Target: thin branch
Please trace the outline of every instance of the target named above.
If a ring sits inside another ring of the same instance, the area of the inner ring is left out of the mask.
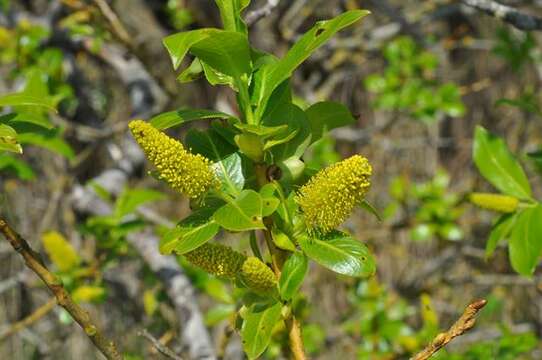
[[[134,44],[132,39],[123,25],[116,14],[113,10],[105,0],[94,0],[94,2],[102,14],[111,26],[112,31],[119,40],[130,48],[134,49]]]
[[[33,313],[21,320],[17,322],[12,324],[5,330],[0,334],[0,341],[1,341],[9,337],[23,329],[31,325],[39,320],[49,313],[55,306],[57,302],[55,297],[54,297],[34,311]]]
[[[179,356],[172,350],[168,347],[163,344],[157,339],[150,334],[146,329],[144,329],[140,331],[139,330],[138,335],[143,337],[145,338],[150,342],[151,342],[154,347],[158,351],[166,357],[170,359],[179,360],[184,360]]]
[[[251,11],[247,13],[245,17],[245,21],[248,27],[253,25],[261,19],[270,15],[274,8],[278,6],[280,0],[267,0],[265,5],[257,9]]]
[[[518,29],[526,31],[538,31],[542,30],[542,18],[532,15],[523,13],[512,7],[495,2],[491,0],[461,0],[466,5],[475,8],[489,15],[502,20],[517,28]]]
[[[477,300],[468,305],[461,317],[454,323],[448,331],[438,334],[427,347],[410,359],[413,360],[426,360],[456,337],[463,334],[472,328],[475,324],[477,314],[488,302],[484,299]]]
[[[82,308],[74,302],[62,284],[61,280],[49,271],[40,258],[39,254],[32,250],[28,242],[12,229],[5,220],[0,218],[0,231],[10,243],[15,250],[22,256],[25,261],[26,266],[36,273],[54,295],[59,305],[63,307],[84,330],[88,337],[107,359],[121,360],[122,357],[116,348],[114,342],[107,338],[92,321],[88,313]]]

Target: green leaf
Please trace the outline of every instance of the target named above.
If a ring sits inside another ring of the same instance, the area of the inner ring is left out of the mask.
[[[248,6],[251,0],[215,0],[215,2],[219,8],[220,14],[224,29],[230,31],[234,31],[246,34],[247,33],[247,29],[246,25],[241,17],[241,11]]]
[[[147,189],[129,189],[125,188],[124,190],[116,201],[114,214],[118,217],[122,217],[128,214],[135,212],[138,207],[145,203],[164,199],[166,197],[164,193],[158,191]]]
[[[203,71],[203,67],[199,59],[195,58],[189,66],[181,72],[177,78],[177,80],[181,83],[186,83],[191,82],[200,78],[201,74]]]
[[[61,129],[55,128],[50,130],[46,130],[40,127],[34,126],[26,126],[31,124],[16,123],[12,125],[18,130],[18,139],[21,144],[28,144],[38,146],[61,155],[69,159],[73,159],[75,156],[74,151],[68,143],[62,139]],[[24,128],[24,131],[19,130]]]
[[[264,65],[261,70],[262,72],[261,79],[256,85],[257,87],[254,92],[255,96],[255,102],[258,106],[258,118],[260,118],[264,111],[269,98],[277,86],[290,77],[295,69],[303,62],[318,48],[332,37],[338,31],[354,23],[370,13],[365,10],[350,10],[330,20],[317,22],[314,27],[302,36],[287,53],[284,57],[274,64]]]
[[[281,303],[275,303],[275,304],[263,310],[260,309],[256,306],[252,306],[244,318],[243,324],[241,330],[241,336],[244,350],[249,359],[256,359],[263,353],[269,344],[271,337],[273,328],[281,318]]]
[[[517,215],[517,219],[511,234],[509,242],[509,255],[512,266],[518,273],[528,276],[532,275],[539,261],[542,251],[542,205],[540,204],[533,208],[527,208]]]
[[[253,190],[243,190],[237,198],[217,210],[213,216],[213,218],[219,225],[228,230],[233,231],[242,231],[260,229],[264,229],[265,227],[262,221],[262,199],[260,195]]]
[[[297,250],[295,245],[287,234],[278,229],[279,228],[274,227],[272,230],[272,238],[274,243],[277,247],[281,249],[286,250],[293,252]]]
[[[488,240],[486,244],[485,254],[486,258],[490,257],[493,253],[497,246],[500,241],[508,237],[513,228],[516,221],[516,214],[504,214],[499,217],[493,226]]]
[[[305,111],[310,123],[312,135],[311,143],[316,141],[321,138],[324,133],[332,129],[348,125],[355,123],[355,120],[346,106],[340,103],[328,101],[322,101],[324,102],[319,102],[312,105]]]
[[[206,311],[205,316],[205,324],[208,326],[213,326],[219,324],[220,322],[229,318],[235,313],[235,305],[229,304],[218,304]]]
[[[220,31],[194,44],[191,48],[190,52],[196,56],[205,63],[223,74],[231,76],[236,79],[240,79],[241,75],[250,73],[252,69],[251,65],[250,48],[247,37],[240,33],[229,31]]]
[[[267,217],[265,216],[269,216],[274,213],[276,209],[277,209],[280,203],[279,199],[273,196],[262,196],[262,216]]]
[[[21,112],[11,113],[4,115],[0,116],[0,123],[18,122],[29,123],[40,126],[46,129],[51,129],[54,127],[49,120],[45,115],[37,113]]]
[[[0,107],[5,106],[35,106],[44,108],[57,112],[53,105],[49,98],[45,98],[39,97],[34,96],[23,93],[15,93],[11,94],[0,96]]]
[[[299,252],[293,252],[284,264],[279,281],[279,292],[283,300],[290,300],[298,291],[303,282],[303,281],[308,270],[308,260],[306,256]]]
[[[35,179],[35,174],[31,167],[27,163],[12,156],[7,154],[0,154],[0,170],[4,171],[8,171],[13,173],[22,180],[31,180]]]
[[[222,112],[203,109],[181,109],[173,111],[167,112],[158,115],[150,119],[150,124],[158,129],[163,130],[195,120],[212,119],[225,119],[232,118],[232,116]]]
[[[81,302],[96,302],[101,300],[105,297],[106,293],[106,289],[100,286],[88,285],[81,285],[74,290],[72,295],[73,300],[78,303]]]
[[[477,167],[484,178],[502,192],[511,196],[526,200],[531,199],[532,194],[528,180],[521,166],[513,155],[509,150],[503,140],[489,133],[482,126],[476,126],[475,137],[473,149],[473,157]]]
[[[163,39],[163,43],[167,50],[171,58],[174,69],[177,69],[192,46],[198,42],[215,34],[221,31],[220,29],[207,28],[183,32],[182,32],[168,36]]]
[[[3,150],[18,153],[22,153],[22,148],[19,142],[17,132],[13,128],[9,126],[4,124],[0,124],[0,151]]]
[[[222,190],[234,196],[237,196],[243,188],[245,183],[245,178],[243,172],[241,155],[235,153],[213,164],[213,166],[216,172],[217,176],[221,183]]]
[[[206,208],[201,210],[194,212],[177,224],[177,226],[166,233],[161,240],[160,245],[160,252],[164,254],[169,254],[173,251],[180,255],[187,253],[197,248],[213,238],[219,232],[219,225],[211,219],[215,209],[210,208]]]
[[[278,126],[280,125],[287,124],[290,130],[293,135],[290,140],[288,136],[282,140],[284,143],[274,147],[272,153],[275,161],[285,160],[291,157],[300,158],[303,154],[310,143],[311,139],[311,132],[309,120],[307,116],[303,110],[297,106],[292,104],[288,104],[286,105],[277,107],[275,108],[279,111],[270,113],[269,118],[263,120],[265,124]]]
[[[324,237],[311,237],[304,235],[297,239],[300,246],[307,256],[323,266],[338,273],[355,277],[364,277],[373,275],[376,270],[375,260],[365,245],[347,234],[336,231],[334,231]]]
[[[360,203],[360,207],[367,211],[373,215],[378,219],[376,220],[382,221],[382,218],[378,212],[374,207],[374,206],[367,201],[368,200],[364,200]]]
[[[55,231],[51,231],[44,234],[43,233],[42,240],[45,250],[51,260],[61,272],[65,272],[75,269],[80,263],[80,259],[77,253],[71,244],[65,239],[63,235]]]
[[[210,129],[205,131],[201,131],[196,129],[190,129],[187,134],[185,140],[187,147],[191,149],[191,152],[199,154],[213,161],[219,161],[232,154],[236,151],[236,147],[227,142],[215,129]]]

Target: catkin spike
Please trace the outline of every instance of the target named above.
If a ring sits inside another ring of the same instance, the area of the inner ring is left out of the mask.
[[[511,196],[491,193],[473,193],[469,195],[469,200],[474,204],[482,208],[499,212],[506,213],[510,213],[516,211],[519,201],[517,198]]]
[[[326,233],[334,229],[348,218],[356,205],[362,201],[370,186],[370,177],[373,170],[367,159],[359,155],[355,155],[319,171],[305,185],[301,187],[296,196],[296,200],[304,214],[306,223],[309,229],[319,229],[322,233]]]
[[[151,163],[156,167],[160,179],[165,181],[174,189],[191,198],[197,198],[206,193],[215,182],[216,178],[211,166],[211,161],[198,154],[192,154],[184,148],[183,144],[168,136],[143,120],[135,120],[130,122],[129,127],[135,139],[140,146]]]
[[[276,287],[277,282],[276,277],[272,270],[264,263],[256,257],[248,257],[244,262],[242,266],[241,275],[244,282],[249,288],[259,293],[266,293]]]
[[[185,254],[186,259],[192,264],[211,274],[232,279],[236,277],[240,272],[246,257],[242,254],[225,245],[213,243],[207,243]]]

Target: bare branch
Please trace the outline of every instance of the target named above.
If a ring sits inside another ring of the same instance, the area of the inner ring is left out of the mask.
[[[121,360],[122,357],[116,348],[114,342],[107,338],[105,336],[93,322],[86,311],[74,302],[62,284],[61,280],[47,269],[37,253],[31,248],[27,241],[12,229],[5,220],[0,218],[0,231],[18,253],[22,256],[25,261],[26,266],[36,273],[54,295],[59,305],[63,307],[82,328],[93,343],[104,355],[108,359]]]
[[[502,20],[517,28],[518,29],[526,31],[538,31],[542,30],[542,18],[536,16],[523,13],[512,7],[495,2],[491,0],[461,0],[464,4],[484,12],[487,14]]]
[[[274,8],[278,6],[280,0],[267,0],[266,4],[260,8],[251,11],[247,13],[245,17],[245,21],[248,26],[252,26],[261,19],[265,17],[270,15]]]
[[[140,337],[141,336],[145,338],[150,342],[151,342],[154,347],[158,351],[166,357],[170,359],[179,360],[184,360],[179,356],[172,350],[163,344],[157,339],[150,334],[146,329],[144,329],[137,333]]]
[[[456,337],[463,334],[472,328],[475,324],[476,318],[475,318],[479,311],[487,304],[487,300],[481,299],[482,300],[477,300],[468,305],[461,317],[453,324],[449,330],[438,334],[427,347],[410,359],[413,360],[426,360]]]
[[[23,319],[10,325],[7,329],[0,333],[0,341],[1,341],[13,335],[23,329],[31,325],[39,320],[49,313],[53,309],[57,302],[55,296],[46,303],[41,306],[32,313]]]

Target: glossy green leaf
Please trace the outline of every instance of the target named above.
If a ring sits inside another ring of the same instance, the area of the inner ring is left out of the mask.
[[[324,237],[311,237],[304,235],[297,239],[300,246],[307,256],[323,266],[338,273],[355,277],[364,277],[373,275],[376,270],[375,260],[365,245],[347,234],[336,231],[334,231]]]
[[[262,74],[254,92],[255,96],[255,103],[258,105],[259,117],[263,114],[268,100],[273,92],[282,82],[290,77],[295,69],[313,53],[318,48],[332,37],[338,31],[354,23],[370,13],[365,10],[350,10],[330,20],[322,21],[317,22],[314,27],[304,34],[287,53],[284,57],[274,64],[264,65],[261,70]]]
[[[22,153],[22,148],[19,142],[17,132],[13,128],[9,126],[4,124],[0,124],[0,151],[5,150],[3,151],[8,151],[18,153]]]
[[[275,303],[275,304],[262,310],[253,305],[245,316],[241,330],[241,336],[244,350],[249,359],[257,359],[266,349],[269,344],[271,337],[273,328],[281,318],[281,303]]]
[[[213,164],[217,176],[221,183],[222,190],[234,196],[237,196],[243,188],[245,183],[245,178],[243,172],[241,155],[234,153],[227,157]]]
[[[513,228],[516,221],[516,214],[504,214],[500,216],[493,226],[488,240],[486,244],[485,255],[486,257],[490,257],[493,253],[497,246],[499,242],[503,240],[508,237]]]
[[[56,111],[52,103],[49,98],[45,98],[39,97],[34,96],[23,93],[14,93],[0,96],[0,107],[7,106],[35,106],[45,108],[52,111]]]
[[[227,119],[232,117],[231,115],[218,111],[199,109],[181,109],[173,111],[167,112],[158,115],[150,119],[150,124],[154,126],[155,128],[163,130],[176,126],[184,124],[184,123],[196,120],[213,119]]]
[[[243,190],[236,199],[225,205],[216,211],[213,218],[219,225],[228,230],[233,231],[242,231],[260,229],[264,229],[265,227],[262,221],[262,199],[259,193],[258,193],[253,190]]]
[[[237,32],[227,31],[220,31],[194,44],[191,48],[190,52],[207,64],[218,71],[226,75],[239,79],[241,75],[250,73],[252,69],[251,66],[250,47],[246,35]]]
[[[324,102],[319,102],[312,105],[306,110],[306,114],[310,123],[312,135],[311,142],[314,142],[321,138],[324,133],[332,129],[353,124],[355,121],[347,107],[341,103],[329,101],[322,101]]]
[[[165,234],[161,240],[160,245],[160,252],[167,255],[173,251],[177,254],[181,255],[191,251],[197,248],[213,238],[219,232],[219,225],[211,219],[215,209],[206,208],[201,210],[194,212]]]
[[[540,204],[533,208],[528,208],[519,213],[511,233],[509,243],[509,255],[512,266],[518,273],[528,276],[532,275],[539,261],[542,254],[542,206]]]
[[[275,211],[278,207],[280,203],[279,199],[273,196],[265,196],[267,197],[262,197],[262,216],[267,217],[265,216],[269,216],[275,212]]]
[[[232,145],[224,139],[224,137],[219,135],[215,129],[210,129],[203,131],[193,128],[188,131],[185,139],[185,143],[192,153],[200,154],[208,159],[217,162],[231,155],[237,150],[235,146]]]
[[[193,45],[202,40],[211,36],[212,36],[221,31],[220,29],[207,28],[183,32],[182,32],[168,36],[163,39],[163,43],[167,50],[171,58],[174,69],[177,69],[188,52]]]
[[[282,299],[289,300],[297,293],[302,284],[308,269],[308,259],[303,253],[297,252],[293,252],[284,264],[279,281],[279,291]]]
[[[135,212],[137,208],[145,203],[164,199],[166,197],[164,193],[158,191],[147,189],[124,189],[124,190],[116,201],[114,215],[120,217],[122,217],[131,213]]]
[[[277,247],[281,249],[286,250],[293,252],[297,250],[295,245],[288,235],[277,228],[275,226],[272,230],[272,236],[273,242]]]
[[[181,83],[187,83],[191,82],[200,78],[203,71],[203,67],[199,59],[195,58],[190,65],[181,72],[177,78],[177,80]]]
[[[276,146],[272,148],[272,152],[275,162],[293,157],[300,158],[303,154],[310,143],[311,139],[311,130],[309,120],[307,116],[303,110],[297,106],[292,104],[288,104],[286,105],[275,107],[279,111],[270,113],[269,117],[264,120],[264,124],[278,126],[283,124],[287,124],[293,136],[284,138],[285,141],[279,142]]]
[[[505,144],[503,140],[489,133],[482,126],[477,126],[475,133],[475,138],[473,148],[473,157],[477,167],[484,178],[498,189],[505,194],[516,197],[520,199],[531,199],[531,189],[527,178],[521,166]]]

